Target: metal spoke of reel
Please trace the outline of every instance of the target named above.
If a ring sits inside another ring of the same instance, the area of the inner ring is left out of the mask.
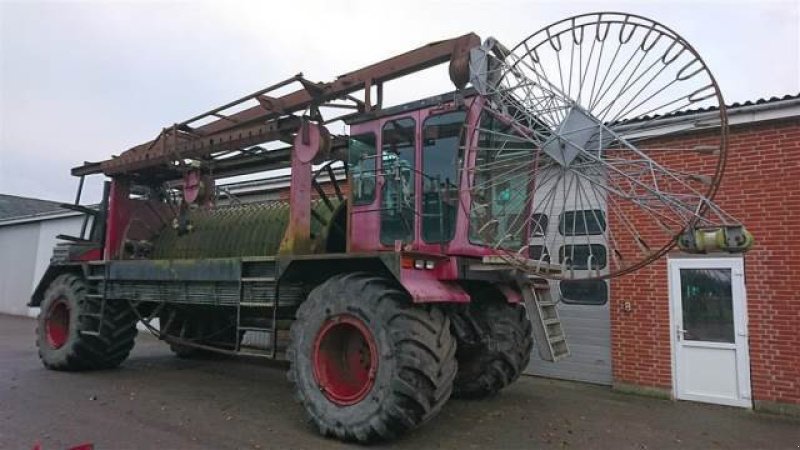
[[[472,106],[481,123],[474,129],[466,130],[476,154],[466,173],[472,198],[471,213],[473,230],[484,244],[495,248],[528,271],[569,279],[601,278],[630,272],[660,257],[688,230],[739,225],[711,202],[719,185],[727,150],[727,115],[718,85],[700,56],[683,38],[665,26],[640,16],[614,13],[596,13],[573,17],[550,25],[509,50],[490,38],[471,58],[471,82],[481,96]],[[680,120],[687,110],[692,110],[696,120],[691,126]],[[564,267],[562,274],[549,274],[550,263]],[[675,139],[690,128],[694,135]]]

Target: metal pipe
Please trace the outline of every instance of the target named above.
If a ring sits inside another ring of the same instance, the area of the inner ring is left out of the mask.
[[[75,201],[74,203],[75,205],[79,205],[85,180],[85,175],[81,175],[79,181],[78,189],[76,195]]]
[[[198,115],[178,124],[180,126],[187,126],[192,122],[199,120],[208,116],[213,115],[261,95],[288,85],[294,82],[299,81],[302,77],[302,72],[292,77],[262,89],[216,108],[213,109],[205,113]],[[224,120],[231,120],[236,123],[239,122],[228,117]]]

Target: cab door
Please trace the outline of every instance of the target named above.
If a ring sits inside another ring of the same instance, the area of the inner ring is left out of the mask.
[[[419,207],[417,196],[418,181],[416,165],[418,160],[419,146],[418,112],[383,118],[352,125],[348,151],[348,162],[350,173],[350,210],[348,251],[372,251],[394,249],[396,242],[405,245],[414,243],[418,234],[418,224],[415,212]]]
[[[418,223],[417,219],[418,203],[417,195],[418,173],[417,167],[419,142],[418,123],[418,112],[408,115],[390,118],[382,122],[381,131],[380,168],[379,186],[380,195],[380,243],[385,247],[394,247],[399,242],[405,245],[416,241]]]
[[[418,219],[420,223],[419,243],[422,250],[433,252],[439,252],[454,239],[456,232],[456,223],[459,210],[459,188],[461,167],[464,157],[463,150],[460,145],[463,126],[468,112],[464,108],[439,111],[426,111],[422,113],[420,128],[421,137],[419,165],[419,181],[420,203]]]

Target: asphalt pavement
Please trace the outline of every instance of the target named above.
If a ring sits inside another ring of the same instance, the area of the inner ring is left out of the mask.
[[[302,408],[295,403],[285,376],[286,364],[235,358],[184,361],[173,356],[166,345],[141,332],[132,355],[119,369],[95,372],[67,373],[45,370],[38,360],[34,343],[34,320],[0,315],[0,449],[29,449],[40,442],[42,450],[62,449],[84,443],[93,443],[96,449],[326,449],[350,447],[338,441],[322,438],[305,422]],[[399,441],[375,446],[379,448],[504,449],[566,448],[589,449],[800,449],[800,420],[733,408],[649,398],[615,392],[607,387],[558,381],[526,376],[494,398],[480,401],[450,400],[439,416]]]

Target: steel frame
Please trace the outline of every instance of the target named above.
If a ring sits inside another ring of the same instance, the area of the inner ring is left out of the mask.
[[[458,88],[462,87],[467,83],[469,51],[480,44],[480,39],[474,32],[459,37],[432,43],[408,52],[339,76],[334,82],[314,83],[299,74],[280,82],[186,120],[164,128],[154,140],[136,146],[115,157],[101,162],[87,163],[72,170],[72,174],[78,176],[101,173],[108,175],[134,174],[164,177],[175,173],[186,159],[209,159],[267,141],[281,141],[291,144],[303,116],[321,124],[381,109],[383,97],[383,83],[449,61],[451,78]],[[357,111],[325,120],[320,113],[320,107],[343,107]],[[273,98],[270,93],[297,83],[301,85],[301,89]],[[373,86],[378,96],[373,103],[372,94]],[[352,94],[363,92],[363,101]],[[199,124],[210,119],[214,120],[204,124]]]

